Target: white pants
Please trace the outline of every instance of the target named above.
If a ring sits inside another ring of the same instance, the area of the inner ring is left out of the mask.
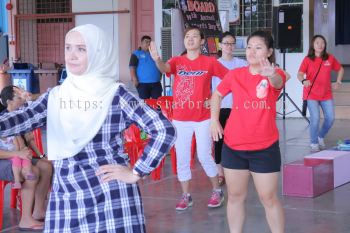
[[[172,122],[176,129],[177,133],[177,138],[175,142],[175,146],[177,159],[177,168],[178,180],[181,182],[187,181],[191,179],[190,161],[191,159],[191,145],[193,133],[195,133],[196,141],[197,152],[198,158],[204,170],[208,177],[214,177],[218,175],[217,167],[214,161],[212,154],[212,141],[210,133],[210,120],[200,121],[202,122],[184,121],[179,121],[173,120]]]

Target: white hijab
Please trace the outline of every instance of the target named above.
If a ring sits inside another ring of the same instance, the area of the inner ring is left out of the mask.
[[[91,24],[79,26],[74,28],[67,33],[66,38],[69,32],[75,31],[80,33],[84,40],[86,45],[88,60],[87,70],[81,75],[73,75],[67,66],[67,77],[61,86],[55,88],[50,92],[48,100],[47,119],[47,132],[48,154],[49,160],[57,160],[72,157],[81,151],[97,134],[106,118],[114,96],[119,85],[116,83],[117,79],[117,53],[114,51],[112,42],[102,30],[96,26]]]

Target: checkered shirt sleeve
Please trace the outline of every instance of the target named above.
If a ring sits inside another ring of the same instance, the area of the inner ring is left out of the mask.
[[[6,137],[14,135],[22,135],[35,129],[46,125],[47,106],[48,98],[49,93],[45,93],[36,100],[32,102],[27,106],[18,110],[4,114],[0,116],[0,137]]]
[[[122,111],[122,115],[124,119],[128,124],[135,123],[149,135],[150,135],[150,140],[145,148],[141,157],[137,161],[134,168],[141,176],[149,175],[158,165],[169,151],[175,142],[176,132],[174,127],[170,121],[164,117],[162,113],[152,109],[137,97],[121,88],[120,93],[120,103]]]

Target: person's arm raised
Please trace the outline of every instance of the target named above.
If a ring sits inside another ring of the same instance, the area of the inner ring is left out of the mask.
[[[269,80],[271,84],[274,88],[279,89],[283,87],[284,83],[282,78],[281,75],[276,72],[276,67],[267,60],[269,59],[267,59],[259,61],[262,68],[260,75],[267,77],[268,77]]]
[[[162,61],[157,50],[156,44],[152,41],[149,48],[150,54],[152,58],[155,62],[157,67],[161,73],[168,73],[172,70],[171,69],[169,64]]]

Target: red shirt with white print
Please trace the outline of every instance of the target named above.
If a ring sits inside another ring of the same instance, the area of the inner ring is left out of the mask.
[[[167,75],[174,74],[173,99],[173,119],[181,121],[192,121],[199,122],[205,120],[210,119],[210,107],[204,102],[208,102],[211,96],[211,80],[214,75],[222,79],[228,71],[224,66],[213,57],[201,55],[197,58],[193,60],[188,59],[186,55],[171,58],[167,63],[170,64],[171,70]]]
[[[224,141],[227,146],[235,150],[246,150],[250,151],[266,149],[278,140],[279,136],[276,124],[276,102],[280,93],[281,89],[277,89],[272,86],[271,85],[268,78],[258,74],[254,75],[249,72],[249,67],[243,67],[229,71],[222,82],[218,86],[217,90],[224,96],[231,92],[234,96],[232,110],[224,130]],[[276,72],[282,77],[284,86],[286,79],[284,72],[280,69],[276,69]]]
[[[311,60],[309,57],[305,57],[302,62],[302,63],[298,71],[306,74],[306,79],[311,80],[311,84],[308,88],[304,87],[303,92],[303,99],[315,100],[322,101],[329,100],[333,98],[332,94],[331,79],[331,70],[340,71],[341,65],[333,55],[329,54],[328,59],[323,61],[320,57],[316,57],[315,60]],[[320,66],[321,67],[316,79],[314,79]],[[314,84],[308,97],[308,94],[310,90],[311,86],[314,81]]]

